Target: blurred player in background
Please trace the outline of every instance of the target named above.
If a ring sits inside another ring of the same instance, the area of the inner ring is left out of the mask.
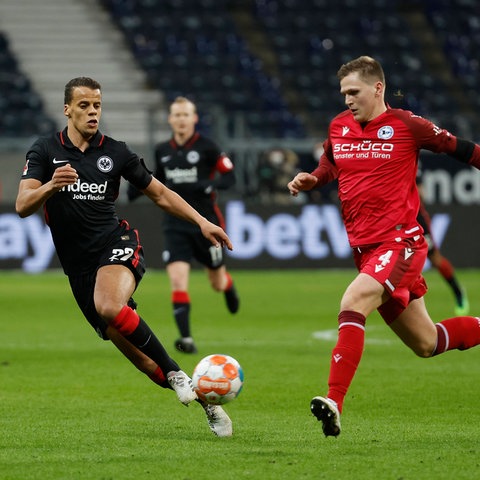
[[[214,248],[220,251],[223,246],[231,247],[230,240],[222,229],[207,220],[178,195],[152,176],[145,167],[142,160],[123,143],[106,136],[98,130],[102,109],[101,84],[88,77],[73,78],[65,87],[64,113],[67,118],[67,127],[54,135],[38,139],[28,151],[16,202],[16,210],[21,217],[27,217],[43,207],[47,223],[50,228],[57,253],[79,307],[90,324],[104,340],[111,340],[124,356],[158,385],[175,391],[180,402],[186,405],[196,399],[204,408],[211,431],[218,436],[232,436],[232,423],[223,409],[201,402],[193,389],[191,380],[168,354],[161,343],[147,324],[138,314],[132,296],[145,272],[143,253],[137,230],[130,227],[127,221],[117,219],[114,202],[118,195],[121,177],[127,179],[162,209],[197,225]]]
[[[461,316],[469,314],[469,301],[464,289],[461,286],[455,274],[455,270],[452,264],[447,258],[443,256],[432,235],[431,228],[431,218],[425,206],[423,198],[422,183],[421,167],[419,164],[419,169],[417,177],[417,186],[419,190],[420,198],[420,206],[417,220],[424,230],[424,235],[428,245],[428,251],[427,255],[433,267],[436,268],[441,275],[445,280],[451,289],[454,295],[456,305],[454,311],[455,315]]]
[[[480,344],[480,318],[461,316],[433,323],[426,309],[424,299],[427,287],[421,273],[427,256],[428,246],[417,218],[420,202],[416,181],[419,150],[424,149],[449,154],[457,160],[480,169],[480,146],[455,136],[430,122],[405,110],[390,108],[385,102],[385,77],[381,65],[371,57],[362,56],[341,66],[337,74],[340,84],[340,93],[344,96],[347,110],[336,116],[330,123],[329,132],[318,167],[312,173],[300,172],[288,185],[291,195],[320,186],[338,178],[338,192],[341,203],[342,215],[359,273],[345,291],[340,304],[338,340],[332,352],[327,396],[315,396],[311,402],[311,411],[321,423],[325,436],[338,436],[341,430],[340,417],[345,397],[363,354],[366,319],[376,308],[395,334],[420,357],[432,357],[453,349],[465,350]]]
[[[227,189],[235,184],[234,167],[231,161],[213,141],[201,135],[195,130],[198,119],[195,103],[184,97],[177,97],[170,106],[168,121],[173,134],[169,141],[158,144],[155,149],[155,176],[168,187],[176,192],[205,217],[215,224],[224,227],[224,220],[216,202],[216,191]],[[196,353],[197,349],[192,336],[190,321],[191,302],[189,292],[189,278],[192,260],[196,260],[205,267],[211,286],[215,291],[223,292],[228,310],[233,314],[239,310],[239,298],[231,276],[226,269],[223,250],[215,248],[204,237],[199,227],[172,215],[166,215],[163,226],[165,242],[163,258],[170,281],[172,307],[175,320],[180,336],[175,342],[176,349],[185,353]],[[138,196],[138,191],[129,186],[128,194],[130,201]]]

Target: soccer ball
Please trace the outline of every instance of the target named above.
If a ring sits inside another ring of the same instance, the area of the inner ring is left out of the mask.
[[[238,396],[242,389],[244,376],[242,368],[237,360],[228,355],[220,354],[212,354],[202,359],[195,368],[192,377],[193,386],[195,391],[200,399],[209,404],[220,405],[227,403],[233,400]]]

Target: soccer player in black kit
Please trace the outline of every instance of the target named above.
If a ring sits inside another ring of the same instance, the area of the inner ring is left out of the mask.
[[[185,97],[177,97],[170,106],[168,121],[172,131],[172,138],[168,141],[158,144],[155,149],[155,176],[169,188],[176,192],[211,222],[224,227],[224,220],[216,202],[216,191],[226,189],[234,185],[235,181],[232,162],[213,141],[201,135],[195,130],[198,118],[195,104]],[[197,226],[172,215],[166,215],[163,227],[165,243],[163,258],[170,281],[172,307],[175,320],[180,336],[175,343],[177,350],[187,353],[196,353],[197,349],[192,337],[190,323],[190,310],[191,304],[188,289],[191,264],[194,259],[205,267],[210,284],[215,291],[223,292],[228,310],[235,314],[239,308],[239,298],[232,279],[225,266],[222,249],[215,249],[205,238]],[[138,190],[129,187],[128,194],[131,201],[138,196]]]
[[[104,135],[98,130],[102,107],[101,85],[87,76],[71,79],[65,87],[64,113],[67,118],[67,128],[49,137],[39,138],[28,151],[16,202],[17,213],[22,217],[27,217],[43,206],[46,221],[50,228],[57,253],[76,300],[85,317],[103,339],[109,340],[141,371],[162,388],[174,389],[180,402],[187,405],[195,399],[203,406],[212,433],[222,437],[232,436],[232,422],[221,407],[205,404],[197,398],[191,380],[168,354],[161,343],[147,324],[136,312],[136,305],[132,297],[145,271],[143,253],[138,232],[116,216],[115,204],[122,176],[164,210],[198,225],[203,235],[219,250],[224,246],[232,248],[231,242],[222,228],[210,222],[178,195],[152,176],[145,167],[142,160],[123,143]]]

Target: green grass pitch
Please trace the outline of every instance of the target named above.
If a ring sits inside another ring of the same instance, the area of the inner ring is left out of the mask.
[[[454,351],[433,359],[418,359],[388,330],[376,313],[368,319],[365,353],[344,406],[340,438],[324,438],[320,425],[309,413],[309,402],[313,395],[325,394],[331,348],[334,344],[339,299],[356,272],[316,270],[308,271],[238,271],[233,273],[242,300],[240,312],[234,316],[227,313],[222,295],[211,291],[202,271],[194,271],[191,282],[193,332],[200,352],[192,356],[174,352],[172,345],[177,333],[171,316],[168,281],[163,271],[148,271],[135,297],[139,304],[139,311],[183,368],[190,374],[200,358],[211,353],[227,353],[238,359],[245,372],[245,385],[239,398],[225,407],[234,422],[234,436],[223,440],[212,435],[199,405],[182,406],[171,391],[162,390],[133,368],[110,343],[99,340],[74,303],[66,277],[57,272],[33,276],[7,272],[0,273],[0,480],[109,480],[312,479],[399,480],[480,478],[480,348],[464,352]],[[426,301],[434,321],[453,316],[453,296],[437,272],[426,272],[430,289]],[[480,314],[480,271],[464,270],[456,272],[468,291],[473,314]]]

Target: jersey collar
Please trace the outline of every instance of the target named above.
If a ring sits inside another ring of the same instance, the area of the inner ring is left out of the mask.
[[[193,132],[195,133],[182,145],[177,144],[173,136],[170,140],[170,144],[173,148],[177,149],[184,148],[189,148],[197,141],[200,136],[201,135],[197,132]]]
[[[63,146],[69,148],[77,148],[73,144],[69,138],[67,133],[68,131],[68,127],[65,127],[64,130],[58,133],[59,139],[62,145]],[[105,137],[100,131],[97,131],[95,135],[92,138],[90,142],[90,147],[99,147],[103,144]]]

